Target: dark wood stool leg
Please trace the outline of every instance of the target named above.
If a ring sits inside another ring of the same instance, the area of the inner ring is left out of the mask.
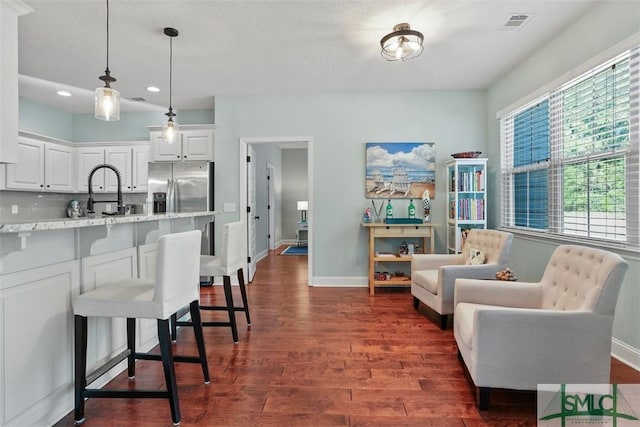
[[[177,340],[177,313],[175,313],[170,317],[170,322],[171,338],[172,342]]]
[[[84,401],[83,392],[86,388],[86,370],[87,348],[87,318],[82,316],[74,315],[74,345],[75,367],[75,376],[74,385],[75,391],[74,398],[75,402],[74,419],[75,424],[81,424],[84,420]]]
[[[169,330],[169,321],[167,320],[158,319],[157,323],[159,343],[166,385],[172,417],[173,424],[178,425],[181,419],[178,396],[174,363]]]
[[[237,272],[237,276],[243,303],[243,307],[245,312],[247,323],[248,325],[252,325],[251,324],[249,309],[248,300],[246,292],[244,277],[242,267]]]
[[[209,383],[210,379],[206,355],[206,353],[201,316],[199,304],[197,300],[190,303],[190,312],[195,336],[199,354],[200,362],[202,367],[205,385]]]
[[[413,305],[414,309],[418,310],[420,301],[417,297],[413,297]]]
[[[128,378],[131,379],[135,378],[135,355],[136,347],[135,343],[136,339],[136,330],[135,319],[131,318],[127,318],[127,345],[129,352],[129,354],[127,358],[128,362]]]
[[[233,299],[230,276],[226,275],[223,278],[223,285],[229,318],[230,325],[232,332],[233,339],[234,343],[238,343],[238,334]]]

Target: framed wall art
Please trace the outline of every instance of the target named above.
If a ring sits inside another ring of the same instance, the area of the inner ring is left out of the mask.
[[[366,146],[366,163],[365,192],[367,198],[376,199],[420,199],[427,190],[431,199],[435,198],[435,143],[431,142],[368,142]]]

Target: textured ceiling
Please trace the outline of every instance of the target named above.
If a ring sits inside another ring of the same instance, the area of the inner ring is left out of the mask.
[[[180,0],[110,0],[110,69],[123,98],[144,97],[149,103],[123,103],[122,110],[128,111],[168,106],[169,38],[163,34],[163,27],[176,27],[181,33],[174,41],[173,106],[178,109],[212,109],[214,96],[224,94],[305,93],[313,92],[484,89],[598,3],[586,0],[544,1],[511,0],[491,1],[478,0],[402,1],[380,0],[256,0],[252,1]],[[93,90],[102,84],[97,77],[103,74],[106,63],[106,4],[104,0],[24,0],[35,11],[19,19],[19,49],[20,95],[73,112],[93,112]],[[406,22],[425,35],[425,49],[421,57],[405,62],[387,62],[380,55],[379,40],[399,22]],[[503,26],[511,14],[529,13],[533,17],[518,30],[506,30]],[[71,99],[54,95],[60,84],[75,95]],[[154,95],[144,89],[151,84],[162,91]]]

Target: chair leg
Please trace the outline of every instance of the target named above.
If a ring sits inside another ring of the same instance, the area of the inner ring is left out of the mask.
[[[177,313],[174,313],[170,318],[170,320],[171,340],[175,342],[177,339]]]
[[[198,349],[200,362],[202,367],[205,384],[209,384],[210,380],[204,339],[199,303],[197,300],[190,303],[190,312],[195,336]]]
[[[418,310],[420,302],[420,300],[416,297],[414,295],[413,300],[413,305],[414,309]]]
[[[240,290],[247,322],[248,325],[252,325],[251,324],[249,309],[248,300],[246,292],[244,277],[242,267],[237,272],[237,276]]]
[[[158,319],[157,324],[160,349],[166,385],[170,406],[172,417],[173,425],[179,425],[181,420],[178,396],[174,363],[169,330],[169,321],[166,319]]]
[[[233,299],[230,276],[226,275],[223,278],[223,285],[229,318],[230,325],[232,332],[233,341],[237,344],[239,342],[238,338],[238,334]]]
[[[84,422],[84,400],[83,393],[86,388],[86,370],[87,348],[87,318],[82,316],[74,315],[74,353],[75,359],[74,402],[75,400],[74,421],[75,424],[80,424]]]
[[[442,315],[440,315],[440,326],[441,330],[445,330],[447,328],[448,316],[449,315],[444,314]]]
[[[488,387],[478,387],[477,393],[478,405],[478,409],[481,410],[488,410],[490,401],[490,388]]]
[[[136,349],[135,345],[136,337],[136,327],[134,318],[127,318],[127,346],[129,351],[129,355],[127,356],[128,370],[128,378],[131,379],[135,378],[135,353]]]

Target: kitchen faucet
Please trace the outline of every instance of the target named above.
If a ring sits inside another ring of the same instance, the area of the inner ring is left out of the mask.
[[[121,177],[120,173],[116,167],[112,165],[108,164],[101,164],[94,167],[89,174],[88,180],[88,184],[89,198],[87,202],[87,213],[94,213],[94,204],[97,203],[113,202],[117,202],[117,212],[111,213],[102,212],[103,214],[114,215],[125,215],[125,207],[123,203],[121,181]],[[117,180],[117,200],[94,201],[93,197],[92,182],[92,178],[95,172],[101,168],[105,168],[110,169],[116,174]]]

